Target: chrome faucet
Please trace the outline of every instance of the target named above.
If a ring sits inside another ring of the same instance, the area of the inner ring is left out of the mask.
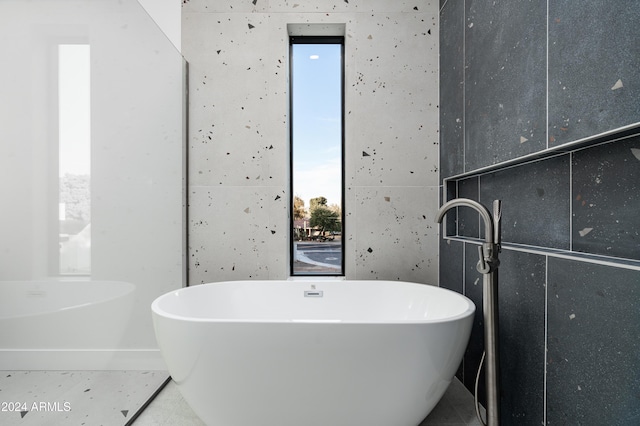
[[[499,260],[498,255],[501,249],[501,201],[496,199],[493,203],[493,216],[485,206],[473,200],[462,198],[457,198],[447,202],[440,208],[435,220],[441,224],[446,212],[455,207],[469,207],[475,209],[483,219],[485,226],[485,242],[478,247],[479,259],[476,268],[483,276],[483,308],[485,352],[482,359],[486,359],[486,367],[485,382],[487,398],[487,422],[483,422],[479,414],[477,399],[477,378],[475,389],[476,411],[481,423],[490,426],[498,426],[500,422],[500,384],[498,322],[498,274]],[[478,370],[478,379],[482,364],[482,360]]]

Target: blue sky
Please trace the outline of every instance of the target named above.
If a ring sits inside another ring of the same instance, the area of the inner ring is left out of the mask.
[[[293,99],[293,166],[294,194],[302,197],[308,209],[310,199],[320,196],[326,197],[329,204],[341,204],[341,163],[341,108],[342,104],[341,93],[341,44],[294,44],[292,57]]]

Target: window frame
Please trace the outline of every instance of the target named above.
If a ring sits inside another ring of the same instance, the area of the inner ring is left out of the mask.
[[[290,277],[345,277],[345,158],[345,35],[289,35],[289,104],[288,108],[289,118],[289,158],[290,162],[289,169],[289,191],[290,195],[289,200],[290,215],[289,232],[290,260]],[[295,259],[294,218],[293,210],[294,200],[294,142],[293,131],[294,127],[293,96],[294,75],[293,70],[293,47],[297,44],[340,44],[340,87],[341,109],[340,113],[341,125],[340,135],[341,139],[341,196],[340,205],[341,237],[340,241],[341,259],[340,271],[334,273],[308,273],[296,272],[294,267]]]
[[[88,47],[87,58],[89,62],[89,91],[93,73],[91,60],[93,53],[93,48],[88,37],[84,36],[58,37],[49,44],[51,62],[50,83],[52,89],[49,108],[53,113],[50,119],[51,142],[49,146],[49,169],[50,183],[48,183],[50,211],[48,222],[50,229],[48,233],[49,237],[48,246],[48,271],[51,276],[64,277],[92,277],[91,260],[91,250],[89,250],[89,270],[76,272],[63,271],[61,267],[61,251],[59,210],[60,196],[60,178],[59,174],[61,146],[60,122],[61,118],[60,103],[61,98],[60,83],[61,72],[60,51],[61,46],[84,46]],[[90,135],[89,144],[89,152],[91,152],[91,124],[91,116],[89,116]],[[89,99],[90,108],[92,103],[91,97]]]

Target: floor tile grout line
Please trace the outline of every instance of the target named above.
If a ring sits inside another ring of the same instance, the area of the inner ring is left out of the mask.
[[[135,421],[144,411],[156,398],[165,388],[170,382],[171,382],[172,378],[169,374],[168,377],[164,381],[145,402],[139,408],[124,426],[129,426],[133,425]]]

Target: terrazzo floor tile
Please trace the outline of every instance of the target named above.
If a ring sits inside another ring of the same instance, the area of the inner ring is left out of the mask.
[[[174,381],[170,381],[166,386],[156,397],[134,422],[134,426],[200,426],[206,426],[196,415],[183,398],[178,389]]]
[[[476,416],[474,405],[474,397],[459,380],[454,378],[454,379],[441,400],[435,408],[419,426],[480,426],[480,423]],[[486,413],[481,406],[481,415],[486,419]]]
[[[206,426],[203,422],[198,418],[182,397],[175,382],[171,381],[167,385],[135,421],[133,426]],[[458,380],[454,380],[441,400],[431,413],[419,426],[481,426],[475,415],[473,404],[474,398]]]
[[[166,371],[0,371],[0,423],[4,426],[42,426],[55,424],[121,426],[126,424],[169,376]]]

